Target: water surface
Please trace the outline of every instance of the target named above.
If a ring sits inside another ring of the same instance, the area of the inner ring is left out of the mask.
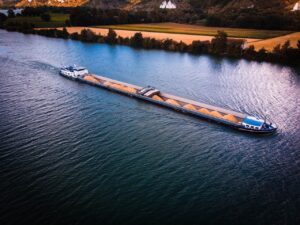
[[[8,32],[0,30],[0,201],[0,224],[195,224],[300,224],[300,218],[300,73],[299,69],[266,63],[249,62],[244,60],[233,60],[160,51],[135,50],[127,47],[101,44],[87,44],[75,41],[54,39]],[[75,64],[88,67],[91,72],[138,85],[152,85],[164,91],[188,98],[255,115],[265,115],[279,126],[278,134],[272,136],[262,137],[241,133],[219,125],[194,118],[130,98],[66,79],[58,75],[59,66]]]

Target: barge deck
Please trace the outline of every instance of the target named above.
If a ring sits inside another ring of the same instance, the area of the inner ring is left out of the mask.
[[[149,86],[143,87],[111,79],[106,77],[93,74],[86,72],[85,68],[79,68],[68,67],[61,70],[60,74],[66,77],[116,92],[133,97],[178,111],[203,119],[209,120],[243,131],[254,133],[265,134],[274,133],[278,128],[274,125],[264,120],[255,118],[243,113],[233,111],[199,102],[176,96],[160,91],[155,88]]]

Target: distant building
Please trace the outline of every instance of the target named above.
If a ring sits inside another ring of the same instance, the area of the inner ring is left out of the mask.
[[[294,6],[292,10],[292,11],[296,11],[300,10],[299,7],[299,2],[297,2]]]
[[[170,0],[166,1],[166,0],[162,2],[160,6],[161,9],[176,9],[176,5]]]

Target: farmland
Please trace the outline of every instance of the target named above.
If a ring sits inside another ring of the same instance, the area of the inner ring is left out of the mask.
[[[139,31],[148,32],[166,33],[179,34],[195,35],[206,36],[215,36],[219,30],[225,31],[229,37],[240,38],[261,39],[265,39],[272,38],[292,33],[289,31],[265,30],[249,29],[232,28],[218,27],[212,27],[193,25],[182,24],[170,23],[153,23],[151,24],[134,24],[118,25],[98,26],[96,27],[103,28],[111,28],[117,30]]]
[[[278,45],[278,44],[283,45],[286,41],[290,41],[291,47],[296,48],[297,48],[298,39],[299,41],[300,39],[300,32],[296,32],[296,33],[289,34],[274,38],[263,40],[252,42],[251,45],[254,45],[255,49],[258,50],[262,48],[264,48],[269,51],[272,51],[274,47]]]

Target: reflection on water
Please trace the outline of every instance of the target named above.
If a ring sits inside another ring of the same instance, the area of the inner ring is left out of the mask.
[[[42,224],[191,224],[293,224],[299,223],[300,155],[300,119],[299,114],[300,78],[298,69],[265,63],[250,62],[243,60],[234,60],[159,51],[135,50],[127,47],[96,44],[85,44],[77,41],[51,39],[37,36],[6,32],[0,30],[0,179],[0,220],[1,224],[23,223]],[[279,132],[272,136],[262,137],[245,134],[217,125],[123,96],[83,84],[68,80],[58,75],[59,66],[73,64],[86,66],[91,72],[138,85],[152,85],[164,91],[192,99],[255,115],[266,115],[279,126]]]

